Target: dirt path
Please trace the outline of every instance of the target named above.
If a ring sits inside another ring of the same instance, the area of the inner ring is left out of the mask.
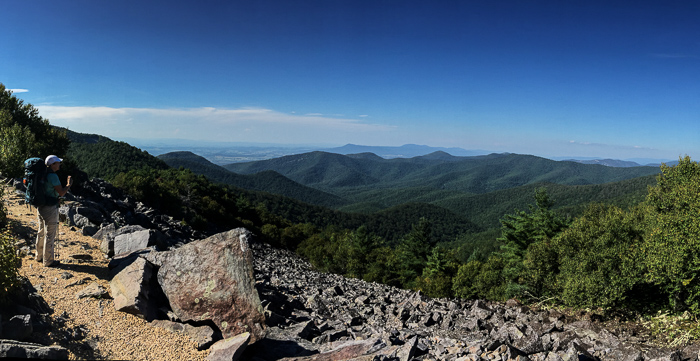
[[[7,188],[3,200],[17,237],[31,246],[31,254],[23,256],[20,274],[27,278],[53,310],[51,327],[33,332],[32,341],[48,345],[58,345],[69,349],[71,359],[184,360],[204,360],[210,351],[197,351],[196,344],[185,335],[175,334],[160,328],[150,326],[145,320],[133,315],[116,311],[110,296],[98,299],[90,297],[80,299],[75,295],[94,282],[109,291],[108,262],[99,250],[98,240],[83,235],[77,230],[64,224],[59,225],[56,254],[61,263],[57,268],[47,268],[34,259],[34,245],[36,234],[36,209],[28,208],[12,188]]]

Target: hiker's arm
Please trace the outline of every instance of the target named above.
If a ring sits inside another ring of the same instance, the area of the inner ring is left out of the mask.
[[[72,185],[73,182],[72,181],[71,176],[68,176],[67,179],[67,184],[65,187],[61,185],[55,186],[54,187],[54,188],[59,195],[59,196],[63,197],[68,191]]]

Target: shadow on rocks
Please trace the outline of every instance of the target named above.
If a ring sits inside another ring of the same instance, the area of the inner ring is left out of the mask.
[[[289,340],[279,340],[264,338],[246,348],[242,356],[242,359],[247,360],[278,360],[283,358],[308,356],[319,353],[317,351],[312,351],[305,348],[300,345],[297,342]]]
[[[18,315],[27,316],[31,322],[28,326],[30,331],[18,341],[45,346],[57,344],[73,353],[81,359],[100,359],[104,358],[97,349],[98,340],[87,338],[88,330],[81,326],[68,328],[66,315],[54,315],[54,311],[28,279],[24,278],[19,288],[9,295],[8,301],[0,306],[0,316],[3,321]],[[9,336],[7,331],[3,330],[2,338]]]

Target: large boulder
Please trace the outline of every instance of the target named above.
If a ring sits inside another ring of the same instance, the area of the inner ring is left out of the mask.
[[[250,233],[241,227],[227,232],[217,234],[206,239],[190,243],[174,250],[162,252],[152,252],[143,257],[158,267],[157,279],[176,316],[183,321],[195,321],[212,320],[220,330],[225,339],[246,332],[250,332],[252,344],[264,336],[264,317],[263,308],[255,285],[252,253],[249,246]]]
[[[150,321],[156,317],[156,306],[151,298],[152,290],[151,280],[153,272],[153,266],[144,259],[138,257],[131,263],[113,277],[110,283],[111,294],[114,299],[114,306],[119,311],[130,313],[146,319]]]
[[[159,231],[150,229],[147,229],[119,235],[114,238],[114,254],[117,255],[129,253],[146,248],[150,246],[155,246],[161,249],[166,248],[165,244],[164,235]]]
[[[116,237],[124,234],[132,233],[145,230],[145,228],[141,226],[137,225],[130,225],[118,228],[117,230],[116,225],[112,224],[109,224],[99,229],[92,237],[102,241],[100,245],[100,250],[106,255],[111,258],[115,255],[114,243]]]

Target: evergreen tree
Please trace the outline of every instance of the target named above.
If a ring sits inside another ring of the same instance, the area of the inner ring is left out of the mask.
[[[411,232],[402,239],[396,250],[398,258],[398,270],[401,285],[405,288],[415,288],[417,279],[422,273],[423,269],[426,265],[429,252],[434,247],[436,242],[431,237],[431,222],[425,218],[421,218],[418,223],[413,226]]]
[[[514,214],[506,215],[502,220],[501,236],[497,240],[503,244],[500,251],[504,266],[502,275],[506,283],[506,297],[521,297],[531,291],[523,278],[525,274],[525,267],[523,262],[527,249],[533,244],[549,240],[568,226],[569,220],[565,219],[552,210],[553,202],[549,197],[545,188],[540,188],[535,191],[534,197],[536,202],[535,206],[529,205],[529,212],[518,211]]]
[[[459,267],[459,263],[455,256],[455,252],[436,245],[432,250],[423,269],[422,274],[418,281],[417,287],[430,297],[452,297],[454,293],[452,285],[455,276]]]
[[[359,278],[363,278],[369,267],[370,255],[375,248],[381,246],[382,241],[378,236],[371,234],[365,226],[361,226],[356,231],[352,232],[348,235],[348,239],[350,248],[347,275],[351,277]]]

